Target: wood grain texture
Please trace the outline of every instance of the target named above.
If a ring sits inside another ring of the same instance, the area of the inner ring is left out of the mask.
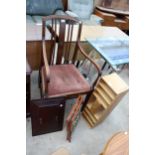
[[[32,134],[33,136],[47,133],[52,132],[59,131],[63,129],[64,112],[65,108],[65,99],[63,98],[55,98],[51,99],[44,99],[32,100],[31,103],[31,116],[32,130]]]
[[[82,93],[87,94],[92,90],[98,79],[101,74],[100,69],[96,63],[88,56],[83,48],[80,43],[81,32],[82,28],[82,22],[77,19],[74,18],[69,16],[65,16],[51,15],[52,16],[47,16],[42,18],[42,40],[43,44],[42,57],[42,64],[40,70],[42,76],[41,77],[42,84],[44,84],[43,88],[42,93],[45,97],[51,98],[57,96],[64,96],[68,98],[69,97],[75,95],[84,94]],[[90,86],[76,67],[75,61],[76,62],[77,61],[76,57],[77,53],[78,50],[85,58],[89,60],[96,69],[98,73],[97,77],[94,81],[94,83]],[[51,42],[53,42],[53,47],[51,51],[52,55],[49,63],[47,63],[46,47],[45,43],[46,37],[45,29],[46,31],[46,24],[47,22],[51,22],[50,30],[51,36]],[[64,55],[67,56],[65,53],[66,51],[70,53],[71,52],[75,53],[74,54],[72,59],[70,62],[65,59]],[[71,45],[73,41],[75,44],[75,49],[71,48]],[[72,40],[73,36],[73,29],[75,25],[74,34],[74,40]],[[67,48],[63,48],[65,43],[67,43]],[[53,62],[53,57],[56,61]]]
[[[115,73],[112,74],[109,76],[110,75],[102,76],[102,78],[105,82],[107,85],[108,86],[112,89],[114,93],[118,95],[124,92],[128,91],[128,85]]]
[[[129,30],[129,18],[126,18],[129,16],[122,16],[120,19],[120,17],[118,18],[114,13],[110,13],[98,10],[99,9],[95,9],[95,14],[104,19],[104,23],[103,21],[102,26],[112,26],[117,27],[122,30]]]
[[[41,62],[42,43],[41,37],[42,31],[40,26],[28,24],[27,26],[26,37],[26,55],[32,70],[38,70],[40,66]],[[86,38],[90,38],[109,37],[114,37],[118,38],[123,37],[128,37],[126,34],[116,27],[98,26],[90,26],[84,25],[82,28],[82,30],[80,40],[83,44],[87,52],[87,48],[89,52],[90,47],[84,43],[86,43]],[[50,37],[50,33],[48,33],[48,29],[46,33],[47,35],[46,40],[47,48],[46,46],[48,60],[49,59],[50,59],[51,44],[49,39]],[[72,42],[75,42],[76,37],[76,28],[73,29],[73,33]],[[80,60],[85,58],[78,52],[78,57]],[[71,53],[69,56],[69,60],[70,60],[73,54]],[[69,48],[74,48],[75,45],[72,43],[71,47]],[[68,45],[63,45],[66,46]],[[65,46],[64,48],[66,48]]]
[[[103,152],[99,155],[129,155],[129,136],[127,132],[120,132],[116,134],[115,134],[107,143],[105,147]]]
[[[100,10],[105,12],[112,13],[120,15],[125,15],[126,16],[127,15],[128,17],[129,13],[129,12],[125,10],[119,10],[108,8],[101,6],[96,6],[96,8]]]
[[[65,12],[66,11],[68,7],[68,0],[62,0],[63,5],[64,7]]]
[[[41,62],[41,57],[42,47],[42,43],[41,39],[40,41],[35,40],[37,41],[27,41],[26,44],[26,55],[32,70],[38,70],[40,68]],[[50,59],[50,48],[51,46],[50,41],[46,41],[46,46],[47,44],[46,48],[48,59]]]
[[[95,10],[95,14],[99,16],[105,20],[107,18],[108,19],[109,17],[109,20],[114,20],[116,17],[114,14],[110,13],[103,12],[96,9]]]
[[[88,103],[85,108],[83,112],[83,115],[84,117],[87,121],[90,126],[90,127],[94,127],[105,120],[106,118],[116,106],[122,98],[127,92],[128,91],[128,87],[126,83],[115,73],[112,74],[104,76],[101,77],[96,86],[88,101]]]
[[[128,30],[129,28],[128,22],[127,22],[123,19],[115,19],[114,21],[114,25],[122,30]]]
[[[63,65],[56,65],[50,66],[50,82],[48,85],[48,97],[60,96],[64,96],[72,94],[76,94],[85,92],[89,92],[90,88],[91,89],[88,83],[81,74],[76,68],[73,64],[67,64]],[[44,69],[43,67],[41,71],[42,73],[43,76]],[[44,79],[44,76],[41,78]],[[43,83],[46,83],[44,80]]]
[[[103,12],[96,9],[95,10],[95,15],[96,15],[102,18],[104,21],[102,24],[103,26],[107,26],[105,25],[110,26],[114,26],[114,21],[116,17],[114,14]]]
[[[38,25],[30,23],[27,23],[26,26],[26,55],[32,70],[36,70],[39,69],[39,68],[41,64],[41,60],[42,44],[42,25]],[[45,33],[46,37],[45,40],[46,38],[46,46],[48,58],[49,60],[50,52],[50,47],[51,49],[50,40],[50,33],[46,27]]]

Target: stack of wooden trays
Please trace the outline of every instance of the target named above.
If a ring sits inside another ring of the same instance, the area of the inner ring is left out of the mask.
[[[90,127],[94,127],[105,119],[119,102],[122,98],[128,91],[128,85],[115,73],[112,74],[104,76],[102,76],[98,82],[93,92],[88,101],[88,103],[85,108],[83,112],[83,115],[85,119],[86,119],[90,126]]]

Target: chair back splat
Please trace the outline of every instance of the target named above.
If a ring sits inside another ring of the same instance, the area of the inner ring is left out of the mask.
[[[56,64],[62,64],[75,63],[76,56],[78,51],[78,46],[77,44],[80,39],[81,33],[82,25],[80,21],[74,18],[66,16],[57,16],[53,15],[51,16],[43,17],[43,25],[42,36],[42,40],[45,40],[47,21],[51,20],[51,24],[48,26],[50,30],[51,34],[51,56],[50,63],[51,65]],[[74,36],[73,33],[73,29],[74,31]]]

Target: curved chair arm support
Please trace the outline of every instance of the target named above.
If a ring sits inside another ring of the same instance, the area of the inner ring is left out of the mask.
[[[90,58],[85,52],[81,45],[80,44],[79,40],[78,42],[78,46],[80,50],[81,54],[83,54],[95,67],[98,73],[98,75],[96,79],[93,84],[93,88],[97,82],[99,77],[100,77],[102,73],[101,74],[101,69],[99,67],[95,62],[95,61]]]
[[[42,45],[43,51],[42,49],[43,54],[42,52],[43,60],[45,68],[46,82],[49,82],[50,80],[50,71],[48,62],[47,58],[46,49],[45,40],[43,40]]]

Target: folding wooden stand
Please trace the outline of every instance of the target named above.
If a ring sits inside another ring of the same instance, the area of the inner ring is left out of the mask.
[[[66,122],[67,126],[66,129],[67,127],[67,137],[66,139],[70,142],[71,142],[71,138],[73,130],[74,130],[77,125],[78,121],[80,117],[83,100],[83,97],[81,96],[79,96],[76,101],[76,102],[73,106],[69,115],[67,118]]]
[[[115,73],[112,74],[104,76],[102,76],[98,82],[83,112],[83,115],[85,119],[86,119],[90,126],[90,127],[94,127],[105,119],[108,115],[118,103],[121,99],[128,91],[128,87],[126,83]]]

